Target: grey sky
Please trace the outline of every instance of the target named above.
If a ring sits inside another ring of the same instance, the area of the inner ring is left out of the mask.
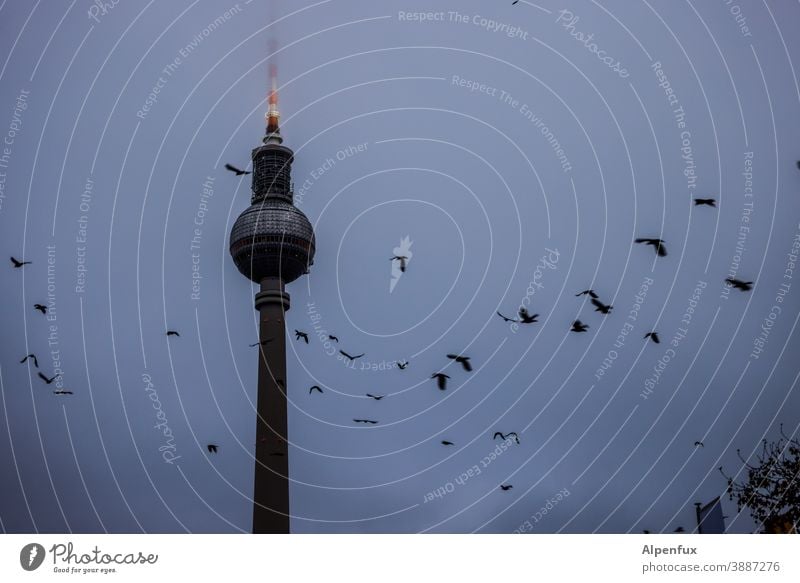
[[[315,225],[318,252],[310,275],[291,285],[287,327],[310,332],[311,344],[288,344],[293,532],[512,532],[528,520],[534,532],[631,532],[694,527],[694,504],[724,493],[719,465],[734,473],[762,439],[798,430],[798,284],[785,276],[793,241],[800,231],[797,59],[800,45],[790,26],[800,15],[797,4],[757,2],[491,2],[269,2],[120,2],[104,11],[88,0],[58,3],[0,2],[0,135],[11,140],[0,153],[0,240],[5,253],[34,263],[3,274],[0,445],[0,525],[5,532],[234,532],[250,530],[256,374],[254,287],[237,272],[227,251],[230,226],[249,203],[249,177],[235,178],[222,165],[245,165],[263,135],[269,37],[277,38],[282,133],[294,153],[295,201]],[[19,359],[33,351],[48,377],[59,364],[69,396],[57,396]],[[411,240],[409,267],[390,292],[391,256],[405,236]],[[321,340],[322,330],[339,336],[341,349],[367,355],[348,369]],[[540,322],[512,330],[494,311],[512,316],[524,300]],[[576,293],[591,286],[615,310],[603,317]],[[755,525],[724,498],[731,532],[751,532]],[[494,431],[517,431],[521,440],[492,457]],[[662,237],[670,254],[657,260],[652,248],[633,244],[635,237]],[[757,283],[749,294],[724,287],[732,266],[738,278]],[[444,357],[463,350],[476,369],[467,374]],[[452,378],[441,393],[429,375],[444,369]],[[715,197],[719,208],[692,207],[692,197]],[[591,326],[585,335],[568,332],[575,317]],[[50,322],[31,306],[54,301]],[[353,417],[380,420],[374,428],[355,425]],[[662,339],[658,346],[641,338],[655,328]],[[409,13],[432,12],[432,19],[413,20]],[[308,395],[312,383],[326,392]]]

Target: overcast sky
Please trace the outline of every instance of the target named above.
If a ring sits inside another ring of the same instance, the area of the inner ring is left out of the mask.
[[[223,170],[226,162],[245,167],[263,134],[270,38],[276,40],[283,136],[294,152],[295,201],[314,225],[318,250],[310,275],[288,286],[292,304],[286,327],[309,332],[311,342],[287,344],[292,532],[641,532],[694,528],[694,505],[725,493],[719,465],[734,475],[763,439],[798,432],[798,323],[800,291],[790,254],[800,230],[800,91],[797,78],[799,5],[787,2],[589,1],[557,2],[356,0],[111,2],[2,0],[0,9],[0,244],[3,254],[34,262],[20,269],[4,266],[0,315],[0,527],[6,532],[246,532],[251,528],[257,358],[254,286],[237,272],[227,251],[230,226],[249,203],[250,182]],[[752,532],[755,524],[725,496],[723,506],[730,532]],[[494,313],[514,316],[521,304],[539,315],[536,323],[511,327]],[[614,309],[604,316],[576,293],[589,288]],[[664,238],[668,255],[657,259],[653,247],[632,244],[636,237]],[[468,354],[475,370],[468,373],[445,357],[454,351]],[[337,348],[365,356],[351,369],[335,356]],[[725,287],[728,276],[756,283],[749,293]],[[18,361],[33,352],[45,376],[63,375],[47,386],[32,363]],[[396,252],[410,257],[400,278],[389,259]],[[520,444],[492,440],[494,431],[518,433]],[[429,376],[441,370],[451,377],[445,392]],[[718,207],[693,206],[692,198],[715,198]],[[586,333],[569,332],[576,317],[590,326]],[[379,420],[376,426],[355,425],[353,417]],[[50,305],[48,317],[33,309],[34,303]],[[655,329],[660,345],[642,338]]]

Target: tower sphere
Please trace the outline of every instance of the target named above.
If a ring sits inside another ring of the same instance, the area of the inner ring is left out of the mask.
[[[262,201],[252,205],[240,214],[231,231],[230,250],[234,262],[241,273],[258,284],[265,278],[280,278],[286,283],[292,282],[307,272],[313,261],[315,250],[315,240],[312,226],[303,212],[282,198],[274,197],[266,197]]]

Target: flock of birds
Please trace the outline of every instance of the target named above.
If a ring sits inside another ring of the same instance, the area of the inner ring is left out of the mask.
[[[26,364],[29,360],[37,371],[37,377],[48,386],[60,379],[61,375],[57,374],[51,377],[46,376],[43,372],[39,370],[39,364],[38,359],[33,352],[24,356],[19,362],[21,364]],[[33,262],[29,261],[19,260],[12,256],[10,258],[13,268],[18,269]],[[34,309],[44,315],[48,314],[48,309],[46,305],[35,303],[33,306]],[[54,395],[73,395],[73,391],[61,388],[53,391]]]
[[[524,307],[520,307],[515,318],[507,316],[498,311],[496,313],[505,323],[532,324],[537,323],[539,314],[532,314]],[[575,294],[576,297],[588,296],[591,304],[601,315],[609,315],[613,309],[612,305],[604,303],[594,289],[587,289]],[[634,243],[652,246],[658,258],[668,256],[665,241],[659,238],[636,238]],[[461,366],[464,372],[473,372],[469,356],[451,353],[446,355],[448,359]],[[436,381],[437,388],[444,392],[451,377],[443,371],[432,373],[430,378]],[[728,277],[725,281],[732,287],[744,292],[752,289],[753,282],[748,282]],[[587,332],[590,326],[575,318],[569,331],[578,333]],[[517,433],[512,431],[506,434],[494,432],[493,439],[499,438],[505,441],[513,438],[516,444],[520,443]],[[400,271],[405,272],[407,268],[407,256],[393,255],[389,261],[398,262]],[[703,206],[716,207],[716,200],[712,198],[694,198],[695,206]],[[295,340],[309,344],[309,333],[294,329]],[[340,349],[339,353],[350,362],[363,357],[366,353],[352,354]],[[49,386],[61,376],[48,377],[39,370],[37,377]],[[237,176],[251,174],[230,164],[226,164],[225,168]],[[35,354],[28,354],[19,363],[24,364],[31,360],[35,369],[40,368]],[[354,418],[352,422],[367,425],[377,425],[379,421],[367,418]],[[643,336],[658,345],[661,339],[656,331],[650,331]],[[14,268],[18,269],[32,262],[19,260],[12,256],[10,259]],[[249,345],[251,347],[263,347],[273,341],[272,337]],[[47,306],[37,303],[32,307],[46,316]],[[384,399],[386,395],[375,395],[368,392],[364,397],[379,401]],[[309,387],[309,394],[317,393],[324,394],[323,389],[317,385]],[[217,453],[219,446],[215,444],[207,444],[208,453]],[[72,395],[73,391],[61,389],[52,392],[57,395]],[[408,366],[408,361],[397,361],[398,370],[405,370]],[[179,331],[167,330],[166,337],[180,337]],[[509,484],[500,484],[501,490],[507,491],[514,487]],[[445,446],[453,446],[454,442],[444,439],[440,443]],[[338,343],[339,337],[332,335],[327,335],[330,341]],[[697,441],[694,447],[703,447],[702,443]]]
[[[524,307],[520,307],[515,318],[507,317],[497,310],[497,315],[507,323],[532,324],[538,322],[539,314],[532,314]],[[592,288],[576,293],[576,297],[588,296],[596,311],[604,315],[609,315],[613,309],[612,305],[604,303]],[[652,246],[658,258],[668,256],[665,241],[659,238],[636,238],[634,243]],[[31,362],[36,369],[38,378],[48,386],[59,379],[60,374],[49,377],[39,370],[39,364],[36,355],[32,353],[20,360],[20,364]],[[470,357],[460,354],[446,354],[447,358],[460,365],[465,372],[472,372]],[[734,278],[724,280],[732,287],[743,292],[750,291],[753,285],[753,281],[744,281]],[[452,377],[440,371],[432,374],[430,378],[436,381],[437,388],[444,392],[447,388],[447,382]],[[694,206],[716,207],[716,198],[694,198]],[[519,438],[516,432],[503,433],[498,431],[494,433],[493,439],[499,438],[505,441],[512,438],[519,445]],[[580,333],[589,331],[588,325],[577,319],[572,322],[570,331]],[[406,271],[408,256],[394,255],[389,260],[398,262],[401,273]],[[252,173],[226,163],[224,168],[237,176],[244,176]],[[19,269],[33,262],[21,260],[11,256],[10,260],[14,269]],[[295,329],[295,340],[309,344],[308,333]],[[643,337],[657,344],[661,342],[657,331],[650,331]],[[356,355],[340,350],[340,354],[351,362],[363,357],[364,353]],[[354,423],[376,425],[380,421],[364,418],[353,418]],[[33,308],[45,315],[49,312],[46,305],[35,303]],[[270,338],[251,344],[250,347],[262,347],[274,340]],[[368,392],[364,397],[379,401],[384,399],[386,395],[375,395]],[[309,388],[309,394],[325,392],[317,384]],[[59,389],[52,392],[57,395],[72,395],[74,391]],[[215,444],[207,444],[208,453],[217,453],[219,446]],[[405,370],[409,365],[408,361],[397,361],[398,370]],[[167,330],[166,337],[180,337],[179,331]],[[507,491],[514,487],[509,484],[500,484],[501,490]],[[444,439],[440,443],[445,446],[453,446],[454,442]],[[328,339],[338,344],[339,338],[329,334]],[[695,447],[705,447],[701,441],[695,441]],[[800,169],[800,160],[796,164]],[[283,381],[277,381],[284,387]],[[683,532],[680,527],[676,532]],[[516,5],[518,0],[511,3]]]
[[[576,293],[575,297],[588,296],[590,304],[594,307],[594,311],[604,315],[612,314],[613,306],[604,302],[595,290],[587,289]],[[532,314],[523,306],[518,309],[516,318],[507,316],[499,311],[495,313],[506,323],[531,324],[538,323],[539,314]],[[665,240],[658,238],[635,238],[634,243],[653,247],[657,257],[668,256]],[[445,356],[456,364],[460,364],[464,372],[472,372],[473,368],[468,355],[450,353]],[[437,388],[441,391],[447,390],[447,384],[451,377],[443,371],[432,373],[430,378],[436,381]],[[732,287],[744,292],[752,289],[753,282],[748,282],[733,278],[724,280]],[[514,431],[505,434],[497,430],[491,439],[512,440],[517,444],[521,443],[518,434]],[[589,325],[576,318],[572,323],[570,331],[579,333],[588,331]],[[716,208],[716,198],[694,198],[694,206],[706,206]],[[389,260],[399,262],[400,271],[405,273],[407,266],[407,256],[394,255]],[[657,344],[661,343],[658,331],[652,330],[645,334],[643,338]],[[379,420],[364,418],[353,418],[354,423],[370,425],[377,425]],[[295,340],[309,343],[308,333],[295,329]],[[351,361],[363,357],[364,353],[354,356],[343,350],[338,352]],[[324,394],[324,390],[318,385],[312,385],[308,391],[309,395],[315,393]],[[368,392],[365,397],[379,401],[385,398],[385,395],[375,395]],[[454,442],[443,438],[440,443],[444,446],[454,446]],[[405,370],[409,363],[405,361],[396,363],[400,370]],[[500,490],[507,491],[514,487],[510,484],[500,484]],[[268,339],[260,343],[250,344],[251,347],[268,343],[272,339]],[[328,334],[328,339],[338,343],[338,337]],[[694,447],[705,447],[702,442],[696,441]],[[681,526],[674,532],[685,532]],[[230,167],[230,171],[241,172],[234,167]]]
[[[495,312],[505,323],[531,324],[538,323],[539,314],[531,314],[526,307],[520,307],[515,318],[507,316],[499,311]],[[613,311],[613,306],[602,301],[594,289],[587,289],[575,294],[576,297],[588,296],[589,300],[595,311],[607,316]],[[633,242],[653,247],[658,258],[667,256],[666,242],[659,238],[637,238]],[[450,353],[445,356],[455,363],[460,365],[464,372],[472,372],[473,368],[468,355]],[[432,374],[430,378],[436,381],[437,388],[441,391],[447,390],[450,376],[444,372],[440,371]],[[725,280],[730,286],[743,291],[751,291],[753,282],[746,282],[731,277]],[[517,444],[521,443],[518,434],[514,431],[505,434],[497,430],[491,439],[512,440]],[[576,318],[572,323],[570,331],[579,333],[588,331],[589,325]],[[716,198],[694,198],[695,206],[707,206],[716,208]],[[394,255],[389,260],[398,263],[401,272],[406,272],[408,256]],[[307,332],[294,329],[295,340],[309,345],[309,336]],[[644,339],[659,345],[660,339],[657,331],[651,331],[644,334]],[[368,425],[378,425],[378,420],[367,418],[353,418],[354,423]],[[363,357],[365,353],[354,355],[340,349],[339,353],[351,362]],[[224,167],[238,176],[250,174],[228,163]],[[313,385],[308,390],[309,396],[315,393],[324,394],[323,388],[318,385]],[[265,346],[274,339],[269,338],[249,345],[250,347]],[[382,400],[387,396],[366,393],[365,397],[378,401]],[[408,361],[397,361],[397,368],[404,371],[408,366]],[[440,443],[444,446],[454,446],[454,442],[443,438]],[[500,484],[500,490],[507,491],[514,487],[510,484]],[[208,447],[209,452],[216,453],[218,446],[211,443]],[[330,341],[338,343],[339,337],[332,335],[327,335]],[[698,440],[694,447],[705,447]],[[168,335],[177,335],[177,332],[169,331]],[[682,532],[682,528],[675,532]]]

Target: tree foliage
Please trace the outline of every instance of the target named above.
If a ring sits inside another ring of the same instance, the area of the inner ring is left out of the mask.
[[[747,476],[740,481],[726,475],[720,466],[720,471],[727,480],[727,491],[731,500],[736,500],[739,513],[747,506],[753,519],[764,528],[764,532],[797,532],[797,527],[800,523],[800,442],[785,435],[781,424],[781,439],[772,443],[763,439],[761,452],[756,455],[757,465],[750,465],[743,459],[739,449],[737,452],[745,467],[738,473]]]

